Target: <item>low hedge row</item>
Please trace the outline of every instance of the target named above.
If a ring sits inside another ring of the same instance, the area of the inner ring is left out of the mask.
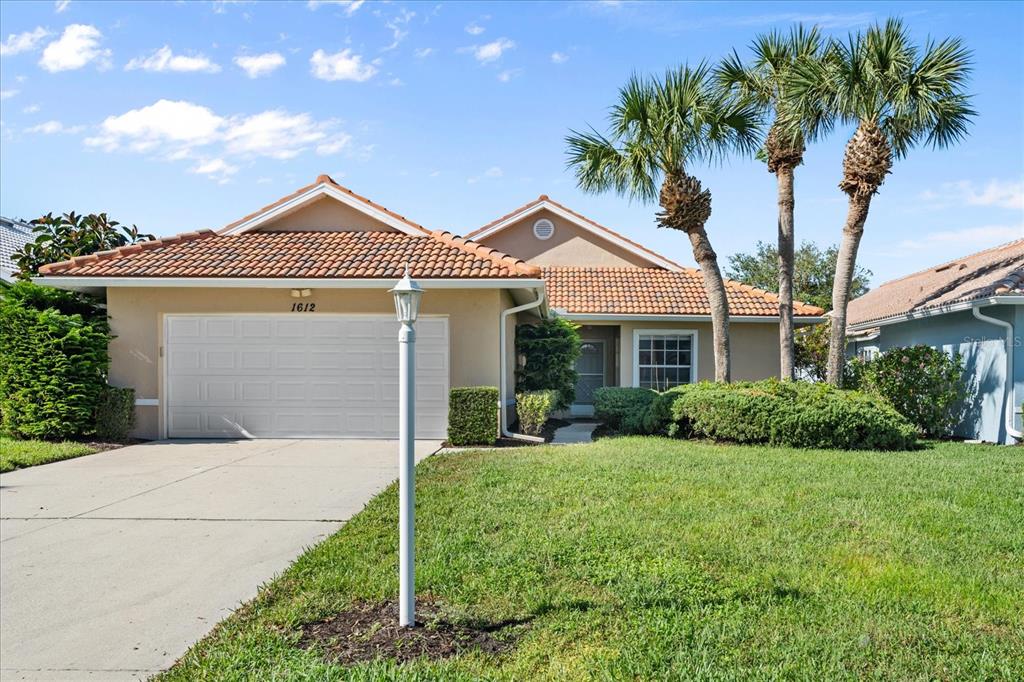
[[[816,448],[891,450],[912,447],[916,440],[916,428],[881,398],[855,391],[845,391],[823,384],[767,380],[727,384],[701,383],[677,387],[660,394],[633,388],[603,389],[618,395],[602,395],[601,411],[595,403],[597,416],[610,415],[620,426],[605,422],[622,433],[668,435],[675,437],[707,438],[718,441],[781,446]]]
[[[451,389],[449,399],[448,440],[452,446],[475,445],[492,445],[498,436],[498,413],[499,393],[497,387],[481,386],[479,387],[459,387]]]

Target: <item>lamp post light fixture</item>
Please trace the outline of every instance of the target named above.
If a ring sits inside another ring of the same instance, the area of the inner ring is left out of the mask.
[[[399,626],[412,628],[415,624],[415,575],[414,566],[415,552],[414,499],[415,397],[415,334],[414,327],[423,290],[410,276],[407,265],[405,275],[390,291],[395,301],[397,318],[401,325],[399,335],[399,546]]]

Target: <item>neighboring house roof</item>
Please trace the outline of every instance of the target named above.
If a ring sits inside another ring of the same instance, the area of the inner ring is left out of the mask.
[[[543,268],[543,277],[547,286],[549,306],[573,314],[646,315],[710,315],[710,308],[700,272],[691,268],[684,268],[679,271],[669,271],[658,268],[549,266]],[[725,280],[731,316],[778,316],[778,296],[772,293],[730,280]],[[794,314],[799,317],[817,317],[825,314],[822,309],[798,301],[794,306]]]
[[[471,239],[482,238],[496,233],[516,223],[529,215],[546,209],[599,236],[645,258],[654,265],[673,270],[683,269],[681,265],[622,235],[551,199],[547,195],[543,194],[534,200],[468,234],[467,237]]]
[[[4,217],[0,217],[0,279],[11,279],[18,268],[12,257],[15,252],[20,250],[25,244],[33,241],[34,237],[32,226],[28,223],[14,219]]]
[[[919,313],[937,312],[944,307],[999,296],[1024,296],[1024,238],[982,251],[884,283],[849,304],[847,321],[848,327],[859,327]]]
[[[510,278],[539,276],[541,268],[446,232],[433,232],[419,236],[382,231],[310,232],[254,232],[232,235],[222,235],[206,230],[146,242],[43,266],[39,273],[46,276],[256,278],[400,278],[408,265],[412,276],[419,278]]]
[[[321,173],[315,181],[276,201],[222,228],[219,232],[223,234],[241,233],[259,227],[260,224],[277,216],[279,212],[288,210],[292,205],[302,205],[321,196],[329,196],[374,216],[402,232],[413,234],[430,234],[428,229],[407,219],[403,216],[372,201],[335,182],[330,176]]]

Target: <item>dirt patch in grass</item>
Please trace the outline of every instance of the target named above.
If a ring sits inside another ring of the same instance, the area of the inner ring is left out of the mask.
[[[398,607],[396,601],[378,602],[358,601],[345,611],[302,627],[300,646],[307,649],[318,648],[330,662],[346,665],[383,659],[404,663],[418,659],[441,660],[472,650],[497,655],[512,648],[527,620],[512,620],[495,623],[455,623],[445,618],[439,605],[434,600],[420,600],[417,604],[415,628],[406,628],[398,626]]]

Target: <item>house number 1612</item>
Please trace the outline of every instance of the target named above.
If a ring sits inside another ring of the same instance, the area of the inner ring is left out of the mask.
[[[316,308],[316,303],[311,302],[305,303],[297,302],[292,304],[291,311],[294,312],[314,312]]]

